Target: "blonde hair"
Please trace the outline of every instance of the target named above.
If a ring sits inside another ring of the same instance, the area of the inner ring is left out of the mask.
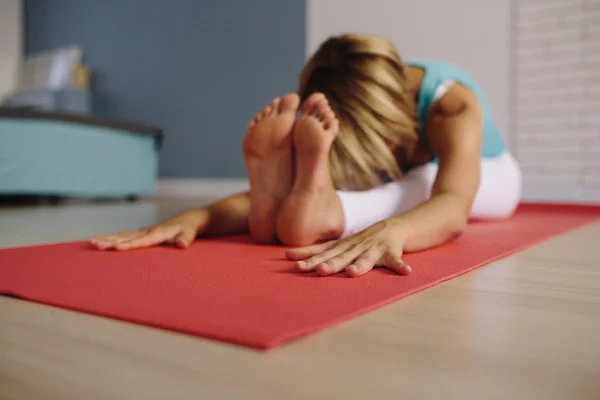
[[[304,67],[300,75],[299,92],[302,102],[313,92],[323,92],[340,122],[340,131],[332,146],[329,157],[332,178],[336,189],[369,189],[387,180],[400,178],[402,174],[398,159],[410,157],[418,138],[417,133],[417,109],[400,56],[392,43],[380,37],[371,35],[346,34],[330,38],[321,45]]]

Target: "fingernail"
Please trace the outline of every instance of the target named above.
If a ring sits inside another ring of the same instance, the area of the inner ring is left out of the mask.
[[[308,264],[304,261],[298,261],[297,264],[300,267],[304,267]]]
[[[412,269],[409,265],[405,264],[404,265],[405,268],[409,273],[412,272]]]
[[[354,273],[358,273],[359,271],[359,267],[355,265],[351,265],[349,268],[349,270],[350,270]]]

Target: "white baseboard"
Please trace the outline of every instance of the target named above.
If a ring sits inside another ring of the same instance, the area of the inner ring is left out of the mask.
[[[247,179],[223,178],[225,179],[201,178],[196,179],[162,179],[158,181],[156,188],[156,197],[163,197],[192,198],[212,198],[217,199],[248,190],[249,186]]]
[[[568,187],[558,184],[554,186],[544,185],[526,184],[523,188],[522,198],[527,201],[546,202],[572,203],[593,204],[600,204],[600,189],[596,189],[576,187]]]
[[[163,179],[158,181],[156,189],[156,197],[163,197],[192,198],[210,198],[217,199],[248,190],[249,186],[247,179],[225,178],[220,179],[206,178],[199,178],[197,179]],[[559,185],[554,186],[542,185],[526,184],[523,189],[523,199],[527,201],[552,202],[581,203],[600,203],[600,189],[570,188]]]

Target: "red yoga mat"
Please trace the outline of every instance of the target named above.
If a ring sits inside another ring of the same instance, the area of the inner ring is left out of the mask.
[[[85,243],[79,242],[0,250],[0,292],[37,302],[261,349],[273,348],[289,340],[313,333],[468,271],[546,239],[588,223],[600,217],[600,206],[522,205],[512,219],[501,222],[476,222],[469,225],[463,235],[455,241],[434,249],[405,256],[405,260],[414,270],[409,276],[400,276],[383,269],[377,269],[359,278],[347,278],[344,273],[331,277],[319,277],[315,274],[295,273],[291,262],[284,259],[284,249],[280,247],[255,245],[246,237],[200,240],[187,250],[161,247],[125,252],[104,252],[93,250]]]

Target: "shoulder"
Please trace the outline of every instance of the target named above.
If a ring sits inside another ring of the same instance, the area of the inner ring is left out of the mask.
[[[476,115],[482,115],[483,112],[481,104],[477,96],[469,89],[459,83],[455,83],[452,84],[444,95],[432,105],[430,112],[430,116],[436,118],[454,117],[466,112],[475,114]]]

